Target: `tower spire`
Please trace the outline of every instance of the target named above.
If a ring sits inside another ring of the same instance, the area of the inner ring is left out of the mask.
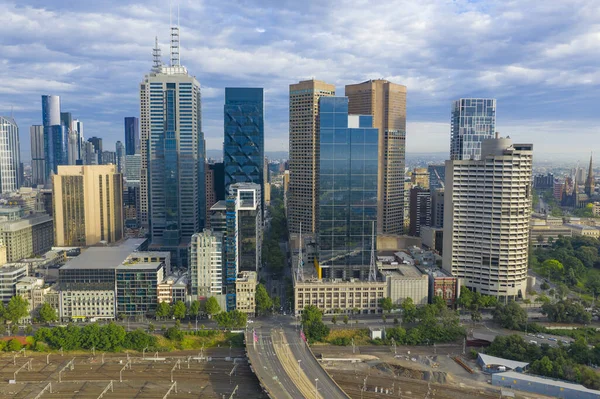
[[[302,240],[302,223],[300,223],[299,242],[298,267],[297,265],[296,276],[296,281],[299,282],[303,281],[303,261]]]
[[[171,35],[170,56],[170,66],[180,66],[180,47],[179,24],[179,3],[178,8],[177,25],[172,25],[172,17],[170,17],[171,22]]]
[[[153,51],[153,66],[152,71],[157,72],[159,72],[161,67],[162,67],[161,54],[161,50],[158,44],[158,39],[156,35],[155,40],[155,45]]]
[[[375,222],[372,222],[372,237],[371,254],[369,271],[368,280],[370,282],[375,282],[376,280],[376,272],[375,251]]]
[[[590,160],[589,164],[588,173],[585,185],[585,193],[590,197],[594,194],[595,188],[595,184],[593,172],[593,165],[592,152],[590,155]]]

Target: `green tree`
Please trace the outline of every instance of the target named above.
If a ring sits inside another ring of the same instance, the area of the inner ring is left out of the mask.
[[[200,302],[197,300],[195,300],[191,302],[189,309],[189,313],[191,317],[197,317],[199,314],[201,306]]]
[[[206,301],[205,307],[206,311],[206,312],[209,316],[209,318],[211,318],[221,312],[221,308],[216,298],[214,297],[209,297]]]
[[[544,291],[549,289],[550,287],[548,283],[544,281],[541,285],[540,287],[542,291],[543,289]]]
[[[562,263],[555,259],[549,259],[544,261],[541,266],[541,270],[542,274],[553,279],[559,280],[563,277],[564,271],[564,267]]]
[[[184,302],[180,300],[177,300],[173,306],[172,314],[175,319],[180,320],[186,317],[187,310],[186,306]]]
[[[331,322],[335,325],[337,322],[337,317],[338,316],[334,315],[331,320]]]
[[[305,307],[302,313],[301,319],[304,332],[309,342],[322,341],[326,338],[329,333],[329,329],[322,321],[322,311],[314,305],[309,305]]]
[[[433,305],[441,311],[442,310],[447,308],[447,304],[445,300],[440,296],[434,296],[433,300],[432,301]]]
[[[474,322],[481,322],[483,318],[482,315],[482,313],[478,310],[476,310],[471,312],[471,320]]]
[[[273,302],[269,296],[267,290],[263,284],[258,284],[256,289],[255,300],[257,313],[260,315],[266,314],[272,310],[273,306]]]
[[[390,313],[395,307],[393,302],[391,298],[387,297],[383,297],[385,298],[381,298],[379,302],[380,306],[383,310],[384,311]]]
[[[16,295],[11,298],[6,307],[5,314],[5,318],[10,321],[14,323],[18,323],[20,319],[21,319],[29,315],[28,309],[29,305],[28,301],[20,295]]]
[[[274,309],[278,310],[281,309],[281,301],[279,296],[275,296],[273,299],[273,305]]]
[[[502,327],[510,329],[516,330],[520,329],[522,325],[525,325],[527,318],[527,313],[520,305],[513,301],[511,301],[507,304],[498,304],[495,309],[493,313],[494,320],[499,323]]]
[[[157,319],[163,319],[169,317],[171,310],[170,304],[166,302],[160,302],[157,307],[156,314]]]
[[[19,329],[18,325],[16,324],[12,324],[10,327],[10,331],[12,335],[16,335],[18,333]]]
[[[153,333],[155,330],[155,325],[153,323],[149,323],[148,325],[148,329],[149,333]]]
[[[44,303],[39,309],[39,317],[41,321],[46,323],[54,321],[58,320],[57,319],[57,315],[55,310],[50,304],[46,303]]]
[[[416,320],[417,310],[416,306],[413,301],[412,298],[407,298],[402,302],[401,307],[403,313],[402,314],[402,318],[404,323],[410,323],[415,321]]]
[[[8,343],[6,348],[8,351],[17,352],[21,350],[22,349],[22,345],[19,340],[15,339],[11,339]]]
[[[33,327],[29,324],[25,327],[25,334],[30,335],[33,331]]]
[[[164,335],[167,339],[175,341],[180,341],[184,338],[184,334],[178,327],[174,326],[169,328],[165,331]]]
[[[343,323],[347,325],[349,321],[349,319],[347,315],[345,315],[344,314]]]
[[[217,322],[220,327],[229,329],[236,328],[242,328],[246,326],[247,322],[247,317],[246,313],[241,312],[237,310],[234,310],[229,312],[222,312],[214,316],[214,318]]]

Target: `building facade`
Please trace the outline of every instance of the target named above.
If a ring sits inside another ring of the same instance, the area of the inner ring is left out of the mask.
[[[189,272],[191,295],[196,299],[205,299],[211,296],[222,294],[223,288],[223,233],[215,233],[206,228],[202,233],[197,233],[192,236],[190,252]]]
[[[288,227],[290,233],[295,234],[299,233],[301,223],[305,234],[314,234],[317,230],[318,217],[319,169],[320,144],[319,135],[319,98],[324,97],[330,97],[335,95],[335,86],[321,81],[313,80],[308,80],[289,85],[289,171],[284,176],[284,191],[287,198],[287,205]],[[285,176],[289,177],[289,184],[285,185],[287,181]]]
[[[484,139],[489,139],[493,138],[495,133],[496,111],[496,99],[490,99],[472,98],[466,99],[462,98],[453,102],[451,116],[451,147],[450,160],[478,160],[482,157],[481,148],[481,144]]]
[[[20,168],[21,167],[19,133],[18,127],[14,119],[10,117],[4,117],[0,116],[0,193],[5,193],[17,191],[21,185],[22,176]]]
[[[377,197],[378,203],[377,232],[385,234],[402,234],[404,230],[404,179],[405,157],[406,123],[406,99],[407,93],[406,86],[400,85],[384,80],[379,79],[351,85],[346,85],[345,93],[349,101],[348,109],[350,114],[371,115],[373,119],[373,127],[379,129],[378,142],[378,156]]]
[[[155,313],[158,302],[158,287],[165,277],[165,264],[162,262],[136,262],[132,260],[128,260],[116,268],[116,284],[117,314],[123,314],[127,316],[146,315],[150,315]]]
[[[122,142],[121,141],[117,141],[115,147],[116,149],[115,154],[116,158],[117,172],[123,174],[124,174],[125,164],[125,148]]]
[[[19,220],[0,222],[0,239],[6,247],[6,258],[8,262],[15,262],[24,258],[41,255],[50,250],[53,244],[53,220],[48,214],[37,214]]]
[[[140,142],[139,123],[139,119],[136,117],[125,117],[124,120],[125,144],[125,155],[134,155],[140,153]]]
[[[6,265],[0,268],[0,299],[5,305],[9,302],[11,298],[15,296],[16,292],[16,286],[17,282],[28,274],[28,270],[26,265]]]
[[[378,129],[372,126],[372,116],[348,115],[348,99],[344,97],[322,97],[319,106],[320,129],[319,214],[318,243],[319,248],[318,261],[326,277],[366,277],[370,261],[373,227],[378,215],[377,187],[378,163]]]
[[[102,242],[111,243],[120,240],[123,236],[123,182],[122,175],[116,172],[116,165],[97,165],[93,166],[59,166],[58,174],[53,176],[53,211],[55,223],[55,246],[89,246]]]
[[[256,312],[256,305],[255,301],[256,287],[258,283],[256,272],[247,271],[243,271],[237,276],[235,285],[236,289],[236,310],[237,310],[250,316],[255,316]]]
[[[533,146],[529,144],[514,144],[507,137],[484,140],[480,150],[483,155],[481,160],[446,160],[446,171],[444,223],[443,268],[453,275],[462,279],[465,286],[480,293],[505,298],[520,298],[526,295],[531,205],[531,185]]]
[[[229,185],[237,183],[255,183],[261,185],[261,191],[264,185],[263,176],[264,142],[264,101],[262,88],[225,88],[224,122],[224,157],[225,179],[225,191],[229,190]]]
[[[30,145],[31,149],[32,187],[41,186],[45,185],[45,175],[46,177],[45,168],[44,143],[44,127],[41,125],[34,125],[30,127]]]

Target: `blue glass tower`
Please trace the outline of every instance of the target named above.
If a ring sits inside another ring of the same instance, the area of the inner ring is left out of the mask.
[[[60,96],[42,95],[42,118],[44,133],[44,144],[45,178],[47,182],[51,173],[57,173],[57,167],[60,165],[68,165],[68,129],[61,124],[60,100]]]
[[[318,259],[326,277],[355,277],[366,278],[370,261],[373,223],[377,221],[378,134],[379,130],[373,127],[373,116],[348,115],[348,97],[323,97],[319,99],[320,143],[319,204]]]
[[[224,158],[225,180],[225,189],[227,193],[231,184],[248,182],[259,184],[264,192],[263,172],[264,158],[264,113],[263,88],[225,88],[224,122]]]
[[[125,141],[125,155],[134,155],[140,152],[140,144],[139,123],[139,119],[136,117],[124,117]]]

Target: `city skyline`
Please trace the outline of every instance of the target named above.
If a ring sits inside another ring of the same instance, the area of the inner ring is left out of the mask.
[[[384,78],[408,88],[407,152],[444,152],[449,142],[451,101],[463,97],[486,97],[498,99],[498,131],[522,141],[536,143],[537,154],[562,151],[560,139],[565,133],[574,139],[594,145],[593,125],[596,120],[592,106],[598,79],[592,68],[595,64],[593,26],[597,18],[590,8],[594,2],[581,0],[577,7],[547,2],[542,10],[532,2],[530,7],[490,2],[444,4],[434,1],[428,8],[407,0],[401,9],[393,4],[365,8],[359,4],[334,9],[318,4],[297,5],[290,3],[286,8],[250,3],[235,8],[236,25],[222,23],[231,16],[227,3],[217,7],[181,1],[182,59],[203,85],[204,130],[208,149],[221,149],[223,127],[221,113],[225,86],[265,87],[265,151],[287,151],[288,111],[287,91],[289,84],[312,77],[335,84],[337,95],[344,95],[342,86],[374,78]],[[3,29],[5,68],[1,76],[10,78],[1,90],[0,114],[9,115],[11,109],[20,128],[24,160],[30,160],[29,141],[24,135],[30,125],[40,124],[39,95],[46,94],[61,95],[64,108],[86,123],[86,137],[102,136],[110,145],[123,138],[123,116],[139,115],[137,81],[149,68],[153,36],[158,36],[164,54],[168,53],[168,7],[160,1],[142,5],[116,3],[111,14],[94,5],[56,2],[52,5],[33,0],[17,6],[10,2],[0,3],[0,8],[8,17]],[[475,40],[489,44],[473,54],[467,52]],[[42,22],[59,16],[66,24],[51,27]],[[192,28],[196,20],[211,20],[201,30]],[[569,152],[588,153],[582,146],[569,146]],[[32,59],[44,57],[43,65]],[[303,29],[286,28],[301,25]]]

